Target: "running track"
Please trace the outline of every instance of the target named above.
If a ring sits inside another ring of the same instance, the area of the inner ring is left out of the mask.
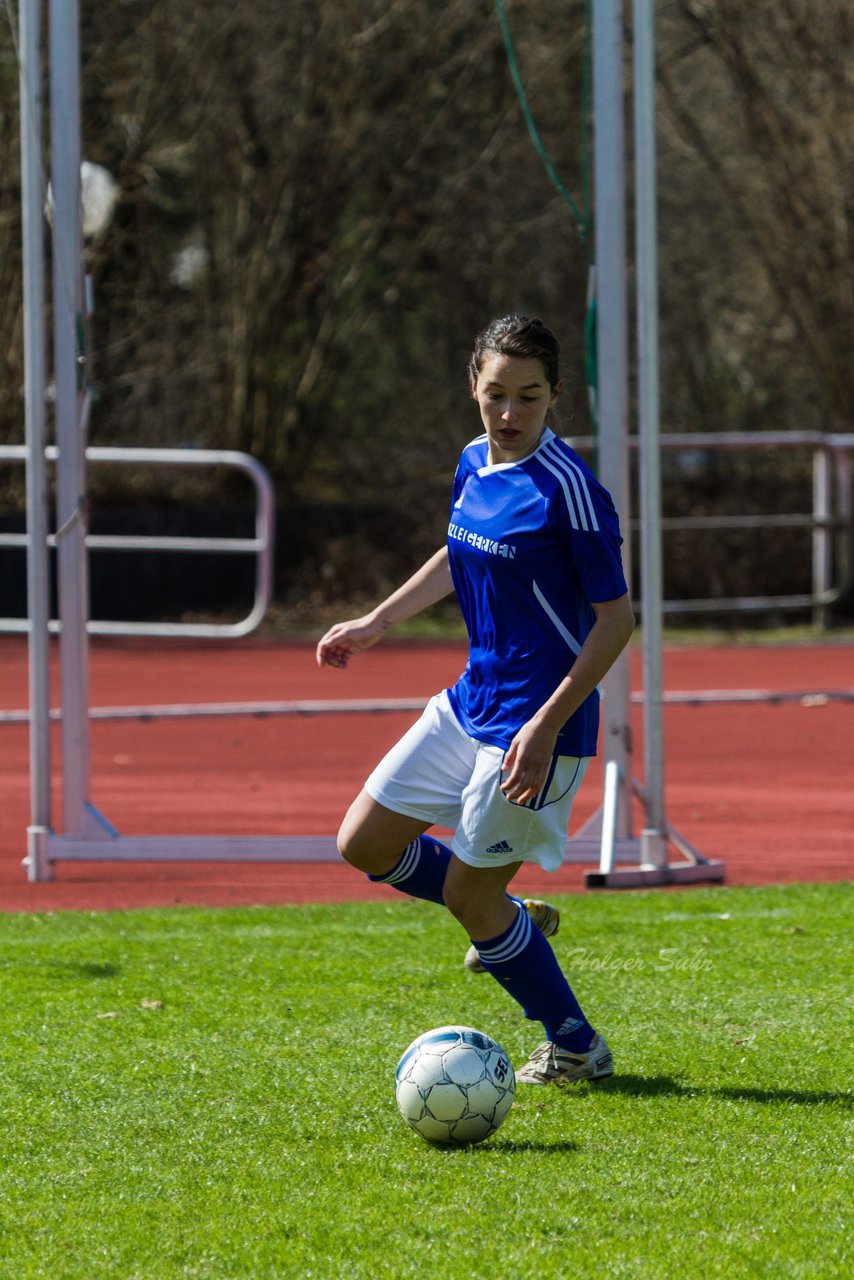
[[[414,718],[414,712],[385,714],[111,721],[93,723],[93,802],[122,834],[330,835],[372,764]],[[854,701],[816,700],[810,705],[784,701],[774,704],[672,705],[665,710],[667,813],[670,823],[707,856],[726,860],[728,884],[753,884],[846,879],[854,867]],[[317,670],[311,645],[252,640],[228,645],[99,641],[91,645],[92,707],[203,702],[264,702],[297,699],[409,698],[427,696],[456,677],[465,659],[461,645],[388,643],[358,658],[347,673]],[[215,905],[387,898],[391,891],[370,885],[356,873],[339,864],[62,864],[52,884],[29,885],[21,868],[29,810],[28,735],[24,724],[0,723],[0,910],[96,909],[195,903]],[[812,646],[666,648],[664,690],[851,691],[854,686],[854,644],[826,643]],[[0,638],[0,710],[24,709],[27,699],[26,647],[22,638]],[[576,890],[582,886],[583,868],[568,865],[552,878],[533,870],[521,872],[515,886],[526,893]],[[571,831],[595,809],[601,800],[601,770],[594,763],[575,808]],[[642,718],[635,707],[636,774],[642,773]],[[635,652],[633,688],[640,688],[640,654]]]

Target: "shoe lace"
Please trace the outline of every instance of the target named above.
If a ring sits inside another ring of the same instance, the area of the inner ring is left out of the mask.
[[[528,1068],[535,1068],[541,1071],[546,1071],[550,1067],[555,1067],[555,1057],[554,1053],[555,1047],[552,1042],[546,1041],[537,1047],[532,1053],[529,1060]]]

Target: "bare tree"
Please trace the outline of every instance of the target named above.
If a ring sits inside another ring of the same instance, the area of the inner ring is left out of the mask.
[[[274,471],[284,513],[283,587],[302,597],[373,591],[442,535],[449,470],[472,425],[464,369],[472,336],[493,314],[518,309],[544,314],[564,341],[566,429],[589,431],[582,344],[587,262],[572,218],[532,147],[512,84],[493,0],[165,0],[101,6],[82,0],[84,154],[116,176],[121,196],[109,230],[86,248],[97,301],[93,330],[94,442],[219,445],[248,450]],[[850,263],[851,16],[843,1],[659,0],[658,19],[663,402],[666,428],[850,427],[852,310]],[[553,6],[516,0],[506,8],[534,118],[566,189],[582,190],[584,0]],[[4,356],[0,440],[22,439],[17,70],[9,31],[0,27],[0,271],[6,299],[0,322]],[[734,489],[727,483],[682,484],[673,502],[716,510]],[[804,476],[783,476],[776,466],[774,495],[785,504]],[[182,482],[182,496],[221,504],[225,497]],[[122,480],[121,500],[136,500],[131,480]]]
[[[682,0],[661,6],[662,196],[666,302],[675,378],[681,376],[687,393],[675,401],[682,416],[697,410],[702,422],[722,412],[721,425],[809,426],[820,429],[848,429],[853,396],[851,361],[840,357],[854,326],[851,262],[851,152],[854,121],[850,83],[852,20],[850,6],[835,0],[740,3],[736,0]]]

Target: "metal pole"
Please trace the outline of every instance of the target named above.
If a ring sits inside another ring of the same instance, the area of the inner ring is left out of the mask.
[[[845,446],[834,449],[834,465],[836,480],[836,512],[839,523],[837,538],[835,542],[836,556],[836,580],[841,592],[846,592],[854,580],[854,485],[852,485],[852,471]]]
[[[658,319],[654,41],[653,0],[634,0],[634,98],[637,328],[640,465],[641,561],[641,604],[643,637],[644,735],[644,770],[646,801],[646,823],[641,835],[641,862],[656,866],[667,864],[667,849],[664,806],[662,660],[662,572]]]
[[[30,781],[30,823],[27,834],[27,873],[33,882],[52,878],[45,854],[47,837],[51,824],[49,685],[49,577],[47,486],[46,476],[45,335],[44,194],[42,178],[41,36],[40,0],[22,0],[19,10],[20,28],[20,61],[22,225],[24,336],[27,529],[27,571],[29,628],[28,651],[30,720],[29,753]]]
[[[80,179],[79,0],[50,0],[50,85],[53,242],[54,357],[56,442],[58,447],[57,484],[57,541],[60,630],[60,669],[63,711],[62,732],[63,824],[65,835],[79,835],[84,832],[90,772],[88,651],[87,644],[88,582],[85,541],[86,527],[85,416],[82,412],[82,335],[83,317],[81,258],[82,241]]]
[[[812,532],[812,592],[814,597],[824,597],[831,590],[831,531],[826,522],[831,514],[831,460],[829,451],[817,447],[813,454],[812,485],[813,517],[816,522]],[[827,627],[829,613],[827,605],[817,600],[813,607],[813,626],[823,632]]]
[[[627,581],[631,581],[630,513],[628,451],[627,302],[626,276],[625,179],[622,54],[622,5],[620,0],[596,0],[593,9],[593,67],[595,242],[597,288],[598,412],[600,477],[613,498],[625,537],[623,552]],[[631,775],[630,678],[629,654],[626,650],[616,662],[604,681],[603,751],[606,761],[614,761],[619,765],[620,789],[616,832],[618,839],[631,834]]]

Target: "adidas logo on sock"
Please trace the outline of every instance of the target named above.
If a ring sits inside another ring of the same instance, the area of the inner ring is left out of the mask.
[[[513,851],[512,847],[506,840],[502,840],[488,847],[485,851],[487,854],[506,853],[512,853]]]

